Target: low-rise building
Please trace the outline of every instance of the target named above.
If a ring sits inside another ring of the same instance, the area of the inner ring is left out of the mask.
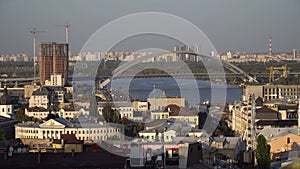
[[[181,120],[186,122],[191,123],[192,127],[196,127],[199,123],[199,120],[198,115],[190,111],[185,108],[176,106],[179,109],[173,110],[169,108],[168,110],[170,111],[151,111],[151,115],[150,113],[151,119],[170,119]],[[169,106],[165,107],[168,108],[168,107]]]
[[[210,137],[210,138],[205,140],[211,147],[215,148],[215,151],[211,153],[210,151],[208,154],[204,154],[204,158],[211,158],[215,157],[216,159],[225,160],[225,161],[229,159],[233,160],[238,161],[240,153],[245,150],[245,144],[242,140],[241,137]]]
[[[4,130],[6,139],[13,139],[15,137],[15,133],[14,126],[17,122],[16,120],[0,116],[0,130],[2,129]]]
[[[42,107],[34,107],[32,108],[25,108],[25,113],[27,116],[42,120],[47,118],[50,112],[50,114],[52,114],[57,115],[62,118],[69,119],[74,119],[76,118],[80,115],[89,115],[89,112],[85,111],[84,109],[80,109],[79,111],[73,109],[63,108],[62,108],[57,111],[51,111]]]
[[[72,153],[77,152],[75,153],[83,152],[83,141],[81,140],[76,139],[75,134],[62,134],[61,137],[61,139],[57,139],[52,142],[52,147],[55,149],[63,149],[65,153]]]
[[[120,116],[120,118],[125,118],[133,120],[134,116],[133,118],[133,108],[131,103],[129,102],[114,102],[110,104],[111,103],[99,103],[98,106],[98,110],[100,115],[102,115],[102,112],[104,108],[106,105],[110,105],[112,110],[117,110],[119,112]]]
[[[148,102],[144,101],[133,101],[132,104],[134,110],[137,111],[142,111],[143,112],[148,111]]]
[[[49,91],[45,88],[41,88],[37,90],[32,92],[32,94],[29,100],[29,106],[30,108],[35,107],[40,107],[46,109],[49,107],[50,103],[49,97],[50,95]]]
[[[268,142],[269,146],[270,144],[270,149],[271,157],[274,161],[275,159],[275,158],[281,155],[282,153],[290,151],[300,151],[300,136],[296,135],[292,133],[290,133],[283,136],[278,137]]]
[[[274,100],[266,101],[262,104],[267,107],[279,112],[279,119],[282,120],[288,120],[297,119],[298,117],[298,112],[297,114],[298,107],[297,103],[293,101],[288,102],[287,100],[279,100],[278,99]]]
[[[256,97],[262,97],[265,101],[268,100],[279,99],[283,99],[287,98],[287,95],[290,98],[300,98],[300,85],[272,85],[266,84],[268,85],[254,86],[245,86],[245,88],[243,90],[244,96],[249,96],[246,94],[253,93],[254,93]]]
[[[163,97],[152,98],[148,98],[147,101],[150,105],[150,111],[164,111],[167,106],[170,105],[177,105],[179,107],[185,107],[185,99],[181,97],[167,97],[163,96]]]
[[[151,119],[168,119],[169,117],[169,112],[165,111],[166,112],[162,111],[151,111]]]
[[[103,124],[91,122],[87,123],[83,122],[84,123],[77,123],[71,122],[62,118],[58,118],[54,119],[51,119],[43,123],[25,122],[27,123],[19,123],[15,125],[15,131],[16,135],[15,138],[21,138],[44,139],[61,139],[61,134],[75,134],[76,139],[83,140],[90,140],[97,141],[106,140],[112,138],[123,139],[123,135],[124,131],[122,126],[115,124]]]
[[[177,132],[174,130],[169,130],[162,132],[157,131],[159,130],[152,129],[148,129],[150,130],[146,130],[139,132],[139,137],[142,138],[146,139],[147,141],[154,142],[172,142],[173,140],[174,137],[175,139]]]
[[[281,107],[279,110],[278,107],[273,107],[269,105],[269,107],[265,106],[266,105],[262,106],[258,103],[255,110],[256,112],[256,125],[258,134],[264,127],[297,127],[297,123],[298,123],[296,118],[292,118],[290,119],[286,118],[282,119],[283,116],[285,116]],[[243,102],[237,102],[229,106],[229,109],[231,118],[231,124],[232,130],[233,130],[237,133],[241,134],[245,134],[245,130],[247,126],[248,114],[247,104]],[[295,110],[291,111],[290,110],[286,112],[288,112],[294,116],[292,117],[298,117],[297,111],[296,113]]]
[[[49,110],[42,107],[31,107],[33,108],[28,107],[30,108],[25,108],[25,115],[38,119],[46,119],[49,114],[52,111],[49,111]]]
[[[0,98],[0,116],[8,118],[14,118],[14,110],[12,102],[10,95],[9,95],[6,87],[5,86],[3,94]]]
[[[31,96],[29,100],[29,107],[41,107],[47,109],[53,106],[57,107],[59,104],[64,103],[65,88],[58,86],[49,86],[47,87],[41,87],[40,89],[33,91]]]

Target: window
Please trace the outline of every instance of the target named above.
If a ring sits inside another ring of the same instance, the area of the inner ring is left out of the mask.
[[[291,143],[290,142],[290,137],[288,137],[287,140],[287,144]]]

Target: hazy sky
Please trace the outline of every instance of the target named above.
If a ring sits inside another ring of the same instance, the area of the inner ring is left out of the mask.
[[[197,26],[205,33],[215,46],[218,51],[223,52],[230,50],[235,51],[258,52],[268,52],[268,37],[272,36],[274,52],[291,52],[293,48],[300,49],[300,0],[197,0],[193,1],[177,0],[68,0],[0,0],[0,54],[12,54],[23,53],[32,54],[32,37],[29,32],[33,27],[47,32],[38,34],[38,42],[51,41],[64,42],[65,34],[64,27],[57,26],[65,24],[67,20],[71,25],[69,37],[71,52],[79,52],[86,41],[90,36],[102,26],[113,20],[125,15],[141,12],[161,12],[173,14],[188,20]]]

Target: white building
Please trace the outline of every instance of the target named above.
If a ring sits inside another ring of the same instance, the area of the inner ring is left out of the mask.
[[[41,88],[37,90],[32,93],[32,95],[29,100],[29,106],[30,108],[34,107],[38,107],[42,108],[47,109],[49,105],[49,96],[48,98],[49,92],[45,88]]]
[[[145,130],[138,133],[139,137],[146,139],[147,141],[154,142],[158,142],[162,141],[167,142],[171,142],[174,140],[172,139],[176,137],[176,131],[174,130],[168,130],[162,133],[158,133],[153,129],[149,129],[151,130]]]
[[[52,110],[51,114],[57,114],[59,117],[67,119],[74,119],[78,117],[80,115],[89,115],[89,112],[84,110],[85,109],[81,109],[77,111],[73,109],[59,109],[57,112],[53,111]],[[30,117],[32,117],[38,119],[46,119],[49,113],[50,113],[48,109],[35,107],[33,108],[25,108],[25,114]]]
[[[32,108],[25,108],[25,115],[38,119],[46,119],[49,113],[49,110],[46,109],[42,107],[34,107]]]
[[[62,74],[53,74],[51,75],[50,76],[50,86],[63,86],[64,78],[63,80]]]
[[[13,106],[11,102],[11,98],[8,94],[7,88],[5,86],[3,94],[0,98],[0,116],[2,116],[8,118],[14,118],[14,113]]]
[[[119,112],[121,118],[133,119],[134,118],[133,115],[133,108],[131,103],[129,102],[115,102],[111,105],[111,109],[116,110]],[[103,108],[106,106],[106,103],[100,103],[99,106],[98,110],[100,115],[102,115]]]
[[[42,87],[39,89],[35,91],[33,91],[32,95],[29,100],[29,106],[30,108],[37,107],[48,109],[51,104],[57,104],[64,103],[65,88],[58,86],[49,86],[47,87]]]
[[[117,139],[123,139],[124,135],[124,131],[122,125],[110,124],[104,124],[102,125],[98,123],[72,123],[62,118],[58,118],[54,119],[51,119],[41,124],[37,123],[30,122],[24,123],[19,123],[15,125],[15,138],[19,138],[44,139],[60,139],[61,134],[75,134],[76,138],[80,140],[92,140],[96,142],[98,141],[105,140],[112,138]]]

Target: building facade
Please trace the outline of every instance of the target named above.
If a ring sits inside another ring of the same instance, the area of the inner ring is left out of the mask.
[[[155,98],[156,97],[152,98],[148,98],[147,101],[148,103],[149,101],[150,106],[150,110],[153,111],[164,111],[167,106],[170,105],[176,105],[180,107],[185,107],[185,99],[180,97],[161,97]]]
[[[3,94],[0,98],[0,116],[2,116],[8,118],[14,118],[14,111],[12,102],[11,98],[8,93],[7,88],[4,88],[4,90]]]
[[[247,86],[243,89],[244,96],[246,96],[250,93],[254,93],[256,97],[262,97],[266,102],[266,100],[281,99],[290,99],[288,98],[295,99],[296,99],[300,97],[300,85],[271,85],[253,86],[249,86],[251,85]]]
[[[44,88],[41,88],[39,89],[35,91],[34,90],[29,100],[29,106],[30,108],[37,107],[41,108],[48,109],[50,101],[49,100],[49,91]]]
[[[97,123],[81,124],[76,123],[76,124],[70,122],[66,120],[61,118],[51,119],[41,124],[31,122],[25,123],[19,123],[15,125],[15,138],[44,139],[61,139],[61,134],[75,134],[77,140],[90,140],[97,141],[106,140],[110,138],[119,139],[123,139],[123,131],[124,131],[122,127],[118,125],[106,124],[102,125]]]
[[[40,43],[39,48],[40,53],[39,56],[39,71],[40,79],[41,83],[45,83],[47,81],[51,81],[51,75],[61,75],[63,79],[63,84],[65,84],[67,80],[68,76],[68,55],[69,51],[68,44],[61,44],[53,42],[48,42],[50,43]]]

